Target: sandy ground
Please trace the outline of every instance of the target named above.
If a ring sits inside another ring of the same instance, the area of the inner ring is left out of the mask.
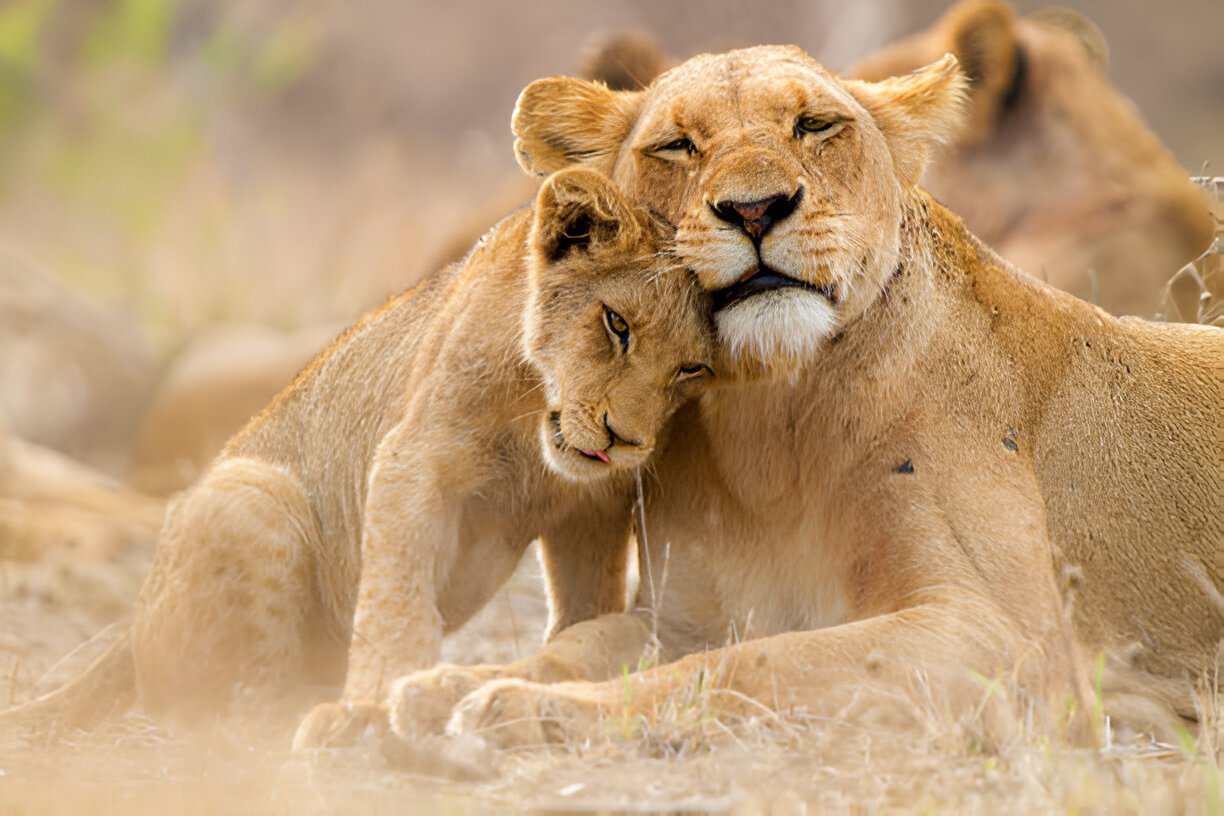
[[[175,737],[134,712],[92,733],[71,733],[52,745],[34,736],[0,735],[0,814],[130,814],[282,813],[655,812],[783,813],[832,812],[957,812],[1218,813],[1221,792],[1213,746],[1221,744],[1218,722],[1183,745],[1114,745],[1101,752],[1067,745],[1035,733],[1019,733],[1004,743],[984,745],[974,722],[947,722],[935,714],[919,712],[917,728],[894,730],[849,716],[837,721],[782,720],[765,714],[750,722],[725,723],[708,720],[660,723],[631,737],[497,755],[452,745],[478,778],[463,781],[403,772],[387,761],[377,744],[297,756],[287,751],[288,735],[273,738],[237,733],[207,740]],[[87,559],[50,556],[37,562],[0,563],[0,671],[9,701],[49,688],[78,671],[107,639],[88,640],[127,613],[148,564],[148,547],[131,546]],[[509,584],[474,621],[447,641],[444,659],[453,662],[507,661],[528,653],[538,645],[546,616],[538,563],[529,556]]]

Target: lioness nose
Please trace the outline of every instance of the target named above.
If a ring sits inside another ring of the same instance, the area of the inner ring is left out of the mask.
[[[711,204],[711,209],[717,217],[736,226],[752,239],[758,242],[769,230],[773,224],[786,218],[796,209],[802,197],[803,190],[801,186],[793,196],[779,194],[755,201],[743,202],[726,200]]]

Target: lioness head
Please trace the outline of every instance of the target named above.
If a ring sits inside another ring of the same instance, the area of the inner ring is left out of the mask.
[[[645,210],[631,206],[610,181],[593,170],[574,168],[549,177],[538,194],[530,241],[530,300],[525,315],[524,352],[543,377],[548,407],[541,419],[540,433],[546,462],[561,475],[573,479],[597,479],[613,471],[640,465],[651,454],[662,426],[695,384],[710,373],[711,332],[707,299],[692,274],[676,263],[669,250],[674,229]]]
[[[807,358],[873,302],[897,266],[903,189],[916,183],[934,143],[955,132],[965,84],[951,55],[907,76],[872,84],[838,79],[798,48],[767,46],[691,58],[640,92],[614,92],[598,84],[566,77],[532,82],[520,96],[513,123],[519,160],[528,171],[546,173],[579,163],[607,172],[635,201],[647,202],[678,226],[676,250],[711,294],[723,350],[737,363],[769,368],[788,367]]]

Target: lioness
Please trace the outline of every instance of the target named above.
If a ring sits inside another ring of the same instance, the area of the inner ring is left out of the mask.
[[[636,94],[570,78],[540,79],[522,92],[513,121],[523,167],[540,174],[580,163],[606,172],[636,200],[647,201],[678,225],[677,250],[713,297],[722,356],[720,382],[672,418],[683,430],[659,449],[647,505],[646,563],[669,579],[643,582],[636,614],[608,615],[561,632],[538,655],[509,666],[436,669],[405,679],[393,704],[394,729],[413,736],[472,683],[498,676],[460,701],[449,724],[505,744],[585,736],[602,715],[644,719],[702,688],[710,705],[737,712],[804,707],[811,716],[837,716],[871,681],[900,687],[925,677],[931,699],[956,711],[983,699],[972,676],[1006,671],[1035,697],[1085,689],[1077,651],[1135,647],[1134,666],[1153,675],[1184,677],[1213,661],[1224,627],[1224,611],[1211,600],[1223,584],[1220,437],[1224,335],[1217,329],[1119,319],[1016,270],[970,234],[959,219],[916,186],[934,144],[954,133],[966,85],[951,56],[910,75],[875,83],[839,79],[795,47],[758,47],[690,59]],[[544,664],[594,682],[636,662],[654,629],[670,664],[606,682],[535,683],[518,680]],[[1077,580],[1073,624],[1063,622],[1064,575]]]
[[[230,443],[199,484],[171,506],[130,632],[79,680],[21,713],[56,713],[61,720],[89,720],[93,691],[136,693],[147,712],[176,720],[210,714],[244,690],[258,692],[260,703],[313,682],[344,683],[343,704],[326,704],[312,712],[296,739],[297,746],[324,744],[379,708],[388,681],[436,662],[442,637],[472,617],[508,578],[528,544],[539,536],[549,585],[550,632],[603,613],[623,611],[635,468],[645,463],[668,416],[710,369],[708,300],[694,279],[665,252],[674,228],[625,202],[611,182],[592,170],[573,169],[546,181],[534,206],[504,221],[460,264],[372,312],[340,338]]]

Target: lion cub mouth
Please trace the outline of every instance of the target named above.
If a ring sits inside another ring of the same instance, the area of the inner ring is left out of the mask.
[[[799,288],[808,290],[825,298],[833,305],[838,305],[834,284],[818,286],[784,275],[766,266],[760,266],[752,269],[730,286],[711,292],[714,312],[723,310],[739,302],[760,294],[786,288]]]
[[[610,463],[610,459],[605,451],[590,451],[571,446],[565,438],[561,428],[559,411],[550,412],[549,418],[554,446],[561,450],[572,449],[586,458],[606,464]]]

